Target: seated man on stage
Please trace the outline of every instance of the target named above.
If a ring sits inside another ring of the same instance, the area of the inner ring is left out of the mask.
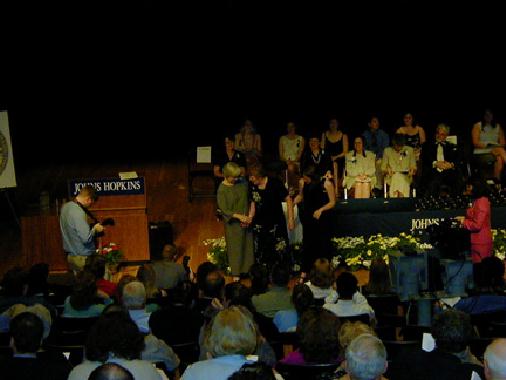
[[[462,190],[462,174],[459,169],[460,155],[456,144],[446,141],[448,134],[449,136],[450,128],[441,122],[437,127],[435,144],[427,144],[423,151],[423,162],[425,166],[423,171],[424,179],[422,182],[425,186],[425,194],[437,197],[447,192],[453,196],[461,194]]]
[[[97,233],[104,231],[103,224],[97,223],[91,228],[87,221],[87,217],[89,213],[88,209],[97,198],[95,190],[92,186],[85,186],[80,191],[73,201],[68,202],[62,206],[60,217],[60,226],[62,234],[64,251],[67,256],[67,260],[69,264],[69,269],[75,272],[80,271],[84,268],[87,257],[96,252],[95,241],[94,239]]]
[[[401,134],[395,134],[392,140],[393,147],[389,147],[385,148],[383,156],[382,169],[385,174],[385,183],[389,184],[390,188],[389,193],[390,197],[410,197],[410,186],[414,175],[416,171],[416,159],[414,153],[413,148],[405,145],[405,136]]]

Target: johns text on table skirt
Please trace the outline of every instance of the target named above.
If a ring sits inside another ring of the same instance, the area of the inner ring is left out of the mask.
[[[414,232],[424,230],[431,224],[439,223],[450,218],[461,215],[465,215],[465,210],[422,210],[418,211],[414,210],[402,211],[368,211],[362,208],[359,212],[343,212],[338,208],[332,210],[333,216],[333,236],[337,237],[352,236],[363,236],[367,237],[381,232],[385,236],[396,236],[402,232]],[[506,228],[506,207],[493,207],[491,219],[492,223],[492,228]]]

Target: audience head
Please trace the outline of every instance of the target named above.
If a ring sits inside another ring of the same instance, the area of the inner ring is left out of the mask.
[[[146,291],[144,286],[141,282],[137,281],[127,283],[123,288],[122,297],[122,302],[123,306],[130,310],[135,310],[144,309],[146,301]]]
[[[338,332],[340,327],[340,322],[337,316],[328,310],[322,309],[309,309],[303,314],[297,327],[297,331],[300,338],[300,350],[303,355],[306,362],[319,363],[330,363],[333,359],[337,359],[339,350]]]
[[[28,285],[27,296],[41,295],[48,296],[48,284],[47,282],[49,274],[49,265],[46,263],[39,263],[32,266],[29,271],[28,276]]]
[[[94,275],[96,280],[98,280],[104,278],[106,265],[106,261],[105,257],[98,255],[93,255],[89,257],[88,258],[86,262],[85,269],[87,271],[88,271]]]
[[[313,305],[314,301],[314,297],[313,293],[309,287],[305,284],[298,284],[294,286],[292,293],[292,302],[298,315],[301,315]]]
[[[350,322],[352,321],[346,321],[341,327],[338,334],[339,340],[340,345],[343,353],[349,345],[354,339],[360,335],[364,334],[368,334],[376,336],[374,329],[370,326],[360,321]]]
[[[105,363],[98,367],[93,370],[87,380],[134,380],[132,373],[127,369],[117,364],[113,363]]]
[[[269,272],[267,266],[263,264],[259,263],[254,263],[250,268],[249,272],[251,279],[251,289],[253,294],[259,294],[264,293],[267,291],[269,283]]]
[[[229,376],[228,380],[275,380],[275,376],[272,367],[263,362],[257,361],[258,362],[248,363],[244,364],[238,371]]]
[[[118,281],[116,293],[117,291],[117,297],[118,301],[121,305],[122,299],[123,289],[127,283],[138,281],[137,278],[131,275],[125,275],[121,277],[122,278]]]
[[[353,295],[357,292],[358,288],[358,281],[356,277],[352,273],[348,272],[342,272],[336,280],[336,290],[338,293],[340,299],[348,300],[352,299]]]
[[[288,286],[290,275],[289,270],[287,266],[279,263],[277,263],[273,266],[271,274],[271,281],[273,285],[277,286],[284,287]]]
[[[484,356],[484,366],[485,376],[487,380],[502,380],[506,379],[506,338],[498,338],[493,341],[486,349]]]
[[[154,297],[158,294],[158,289],[156,286],[156,273],[152,264],[143,264],[139,269],[137,273],[137,278],[140,282],[144,284],[147,299]]]
[[[332,269],[331,264],[329,260],[325,258],[318,258],[315,262],[309,276],[309,279],[312,285],[322,288],[329,288],[332,284]]]
[[[28,273],[20,267],[14,267],[5,273],[1,283],[2,289],[2,293],[4,297],[18,297],[25,296],[28,288]]]
[[[374,259],[371,263],[369,275],[369,282],[367,286],[369,293],[374,294],[382,294],[389,293],[391,289],[390,271],[388,266],[383,259]]]
[[[47,338],[49,335],[52,323],[51,313],[46,307],[41,304],[36,304],[28,306],[23,304],[15,304],[8,308],[3,314],[4,316],[8,316],[10,320],[14,319],[18,315],[25,312],[29,312],[34,314],[39,317],[43,324],[43,339]]]
[[[209,262],[204,262],[198,267],[197,272],[197,285],[203,296],[212,298],[216,298],[223,299],[223,289],[225,284],[225,280],[223,276],[220,272],[218,267],[214,264]]]
[[[164,260],[171,262],[176,262],[179,256],[179,250],[177,246],[173,244],[165,244],[163,247],[162,256]]]
[[[71,306],[76,310],[86,310],[92,305],[98,302],[97,297],[97,287],[95,281],[95,276],[91,273],[87,271],[82,271],[77,273],[75,282],[72,293],[69,300]]]
[[[436,342],[438,350],[450,353],[459,353],[465,351],[473,335],[473,329],[469,315],[463,312],[451,309],[445,311],[442,313],[435,316],[432,325],[432,334]]]
[[[232,306],[219,312],[213,319],[210,326],[206,344],[212,356],[215,357],[238,354],[247,355],[251,354],[256,350],[257,337],[257,333],[255,325],[249,313],[243,311],[242,307]]]
[[[238,282],[233,282],[225,285],[225,301],[227,302],[227,306],[243,306],[251,312],[255,311],[252,303],[251,296],[251,292],[249,288],[242,284]]]
[[[495,256],[493,256],[484,258],[481,262],[480,268],[478,272],[478,276],[475,277],[475,285],[482,291],[502,291],[504,287],[505,283],[504,279],[505,269],[504,264],[502,260]]]
[[[15,353],[34,353],[39,350],[43,336],[44,328],[42,320],[35,314],[31,312],[22,312],[16,316],[10,321],[9,332],[11,336],[11,345],[15,351]]]
[[[105,362],[111,354],[118,358],[130,360],[139,359],[141,353],[144,348],[144,336],[140,333],[138,328],[134,321],[132,321],[128,314],[121,312],[111,312],[101,315],[97,321],[91,328],[87,337],[85,350],[87,359],[91,361],[98,361]]]
[[[317,166],[312,164],[308,164],[303,170],[303,174],[302,172],[304,182],[308,183],[311,182],[316,182],[320,181],[320,174],[321,174],[318,170]]]
[[[346,370],[350,376],[350,380],[373,380],[380,379],[382,375],[387,369],[386,350],[381,340],[369,334],[362,334],[353,340],[349,345],[346,350],[345,356],[346,360],[345,365]]]

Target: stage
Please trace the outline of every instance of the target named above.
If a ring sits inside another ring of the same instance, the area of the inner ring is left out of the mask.
[[[378,198],[374,199],[360,199],[338,200],[333,211],[333,229],[335,237],[354,236],[362,236],[367,237],[381,232],[384,236],[396,236],[402,232],[419,232],[425,230],[429,225],[441,222],[450,218],[461,215],[465,215],[465,209],[449,210],[416,210],[413,198],[396,199],[392,198]],[[506,207],[492,207],[492,228],[506,228]]]

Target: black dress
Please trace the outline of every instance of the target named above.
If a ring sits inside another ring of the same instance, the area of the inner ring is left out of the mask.
[[[337,156],[343,153],[344,149],[343,141],[344,135],[342,132],[341,139],[335,142],[331,142],[325,133],[325,145],[326,153],[330,156]],[[338,166],[338,175],[341,177],[344,171],[344,167],[345,157],[343,156],[336,159]]]
[[[269,268],[275,263],[283,260],[283,245],[286,247],[288,241],[286,220],[282,208],[282,203],[288,195],[288,191],[279,178],[269,177],[265,189],[261,189],[253,185],[251,189],[251,198],[255,203],[255,215],[253,220],[254,234],[254,241],[255,261],[262,263],[267,264]]]
[[[323,257],[331,259],[332,253],[332,246],[330,240],[332,236],[331,227],[331,218],[332,210],[328,210],[323,212],[318,220],[313,217],[314,212],[329,202],[329,197],[324,187],[324,183],[320,181],[314,181],[304,185],[303,194],[303,202],[301,206],[301,222],[303,226],[303,255],[302,270],[308,273],[317,258]]]

